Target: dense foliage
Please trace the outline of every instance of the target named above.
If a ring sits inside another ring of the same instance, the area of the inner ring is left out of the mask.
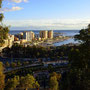
[[[0,90],[15,90],[13,89],[18,90],[24,90],[34,88],[38,89],[40,86],[38,82],[36,80],[32,75],[28,74],[24,76],[22,76],[20,77],[15,75],[14,77],[9,77],[9,79],[5,78],[4,71],[3,63],[1,61],[0,63]]]
[[[32,75],[29,74],[23,77],[22,75],[22,77],[16,76],[13,78],[7,80],[5,90],[26,90],[34,88],[38,89],[40,86],[38,82],[36,80]]]
[[[67,46],[55,47],[47,47],[49,48],[37,46],[33,46],[23,47],[25,46],[14,44],[16,45],[14,45],[10,48],[5,48],[3,51],[5,57],[9,57],[9,59],[12,55],[12,58],[52,58],[52,60],[55,59],[62,57],[64,57],[68,56],[69,50],[70,52],[71,47]]]
[[[64,76],[62,80],[63,82],[62,81],[63,85],[62,90],[90,90],[90,26],[89,24],[88,28],[84,29],[81,30],[79,34],[75,36],[75,39],[80,41],[82,43],[76,48],[72,48],[69,56],[70,64],[69,68],[69,72],[65,73]],[[66,89],[65,87],[66,85]]]
[[[3,17],[4,17],[2,13],[0,13],[0,23],[3,19]],[[2,5],[2,0],[0,0],[0,9]]]
[[[81,41],[86,44],[89,44],[90,46],[90,23],[86,29],[84,29],[80,30],[80,34],[75,36],[75,39]]]
[[[59,88],[60,82],[59,82],[61,78],[61,74],[56,74],[58,73],[55,72],[51,73],[50,78],[50,83],[49,81],[50,85],[50,89],[53,90],[59,90]]]
[[[0,45],[1,47],[4,43],[4,40],[8,38],[8,36],[9,28],[6,26],[1,26],[0,24]]]
[[[4,82],[5,78],[5,75],[3,73],[4,69],[3,64],[4,63],[0,62],[0,90],[3,90],[5,85],[5,80]]]
[[[69,67],[67,68],[67,72],[63,72],[62,76],[61,78],[61,74],[53,73],[50,76],[49,84],[49,88],[52,90],[59,90],[57,89],[64,90],[90,90],[90,25],[87,25],[89,26],[85,29],[80,30],[80,32],[79,34],[75,36],[75,39],[81,42],[81,44],[79,46],[75,47],[76,46],[72,47],[64,46],[58,47],[48,48],[32,46],[33,47],[27,46],[29,47],[23,47],[25,46],[15,44],[10,48],[5,48],[3,52],[6,57],[19,58],[51,58],[51,60],[59,59],[61,57],[69,57]],[[24,90],[35,88],[33,89],[37,89],[41,86],[39,84],[33,76],[27,73],[33,73],[33,71],[41,70],[54,71],[60,68],[52,68],[52,66],[48,67],[49,68],[36,67],[28,69],[26,68],[15,71],[17,72],[13,71],[11,74],[11,72],[6,75],[6,79],[5,81],[4,68],[2,62],[0,62],[0,90],[4,90],[2,89],[9,90],[20,89]],[[9,28],[5,26],[3,26],[2,21],[4,17],[4,16],[1,12],[0,15],[0,45],[1,47],[4,43],[4,40],[7,39],[8,31],[9,33]],[[15,63],[11,63],[12,67],[15,67],[16,65]],[[2,5],[2,0],[0,0],[0,9]],[[8,68],[10,65],[8,62],[6,64]],[[17,65],[20,65],[19,61]],[[44,80],[45,83],[45,78],[43,78]],[[16,76],[16,74],[18,75],[20,76]]]
[[[9,27],[3,25],[2,22],[2,21],[4,17],[3,13],[0,13],[0,45],[1,47],[4,43],[4,40],[7,39],[8,34],[9,30]],[[2,0],[0,0],[0,10],[2,5]]]

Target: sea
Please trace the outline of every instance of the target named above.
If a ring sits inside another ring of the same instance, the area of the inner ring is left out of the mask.
[[[54,33],[60,33],[64,36],[69,36],[73,37],[78,34],[79,34],[79,31],[81,30],[53,30]],[[54,42],[54,46],[59,46],[71,43],[75,43],[74,44],[79,42],[77,41],[75,41],[74,38],[70,38],[70,39],[62,41],[55,43]],[[10,30],[10,32],[9,33],[13,35],[18,34],[25,31],[21,30]],[[36,34],[39,34],[40,30],[26,30],[28,31],[32,31]]]

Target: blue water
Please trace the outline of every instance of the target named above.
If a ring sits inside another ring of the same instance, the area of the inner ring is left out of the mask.
[[[56,32],[59,33],[62,33],[63,36],[73,36],[77,34],[79,34],[79,30],[54,30],[53,29],[54,33]],[[60,46],[64,44],[73,43],[79,43],[72,38],[61,42],[55,43],[54,46]],[[13,34],[15,34],[13,35],[20,33],[21,32],[25,32],[22,30],[17,30],[19,31],[14,30],[13,32],[12,30],[8,33]],[[40,30],[34,30],[32,31],[36,34],[39,34]],[[30,31],[32,30],[27,30]]]
[[[54,46],[59,46],[71,43],[75,43],[74,44],[78,43],[78,41],[76,41],[72,38],[61,42],[55,43],[54,42]]]
[[[55,32],[61,33],[65,36],[73,36],[79,33],[79,30],[52,30]],[[13,34],[14,34],[14,35],[25,31],[21,30],[12,30],[8,33]],[[36,34],[39,34],[40,30],[34,30],[32,31]],[[32,30],[27,30],[30,31]]]

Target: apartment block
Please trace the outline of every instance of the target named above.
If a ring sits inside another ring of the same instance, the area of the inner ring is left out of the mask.
[[[48,31],[48,38],[51,39],[53,38],[53,30],[49,30],[51,31]]]
[[[34,32],[30,31],[27,31],[23,32],[23,38],[27,40],[28,41],[32,41],[33,40],[35,35]]]
[[[48,37],[48,31],[40,31],[40,38],[42,38],[47,39]]]

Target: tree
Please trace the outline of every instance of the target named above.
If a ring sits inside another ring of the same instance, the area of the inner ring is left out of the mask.
[[[56,76],[51,76],[50,79],[50,89],[53,90],[58,90],[58,82]]]
[[[13,62],[11,64],[12,69],[13,67],[14,69],[17,65],[17,63]]]
[[[3,20],[4,16],[1,12],[0,15],[0,22]],[[1,5],[0,7],[1,9]],[[3,0],[0,0],[1,1]]]
[[[58,89],[59,89],[61,77],[61,74],[59,74],[55,72],[54,72],[50,74],[50,77],[56,77],[58,84]],[[52,82],[53,83],[53,81],[49,81]],[[55,84],[56,82],[57,81],[54,82]]]
[[[9,62],[6,62],[5,65],[5,67],[10,67],[10,66]]]
[[[77,47],[72,49],[71,50],[69,57],[70,63],[70,68],[69,66],[70,71],[68,73],[68,77],[67,77],[69,81],[68,85],[68,89],[66,90],[77,90],[75,89],[80,90],[90,90],[90,25],[87,25],[89,26],[85,29],[82,29],[79,34],[75,36],[75,39],[81,41],[79,42],[83,42]]]
[[[61,78],[61,74],[56,74],[58,73],[55,72],[51,73],[51,76],[56,76],[56,77],[59,82]]]
[[[84,43],[85,43],[90,45],[90,23],[86,29],[84,29],[80,30],[79,34],[77,35],[75,35],[75,39],[83,42]]]
[[[2,13],[0,13],[0,23],[2,21],[4,17]],[[0,0],[0,9],[2,6],[2,0]]]
[[[21,66],[21,62],[19,60],[17,63],[18,68],[19,67]]]
[[[16,88],[19,84],[19,76],[15,76],[14,78],[10,79],[9,78],[6,84],[5,90],[12,90],[16,89]]]
[[[0,90],[3,90],[5,85],[4,78],[5,80],[5,75],[3,73],[4,69],[3,64],[4,63],[0,62]]]
[[[28,90],[26,89],[39,88],[40,87],[38,83],[33,76],[28,74],[27,76],[23,77],[21,77],[20,83],[20,87],[23,89]]]
[[[9,29],[7,26],[3,26],[2,23],[2,21],[4,17],[3,13],[0,13],[0,23],[1,21],[0,26],[0,45],[1,47],[4,43],[4,39],[8,39],[7,38],[8,35]],[[2,6],[2,0],[0,0],[0,10]]]

